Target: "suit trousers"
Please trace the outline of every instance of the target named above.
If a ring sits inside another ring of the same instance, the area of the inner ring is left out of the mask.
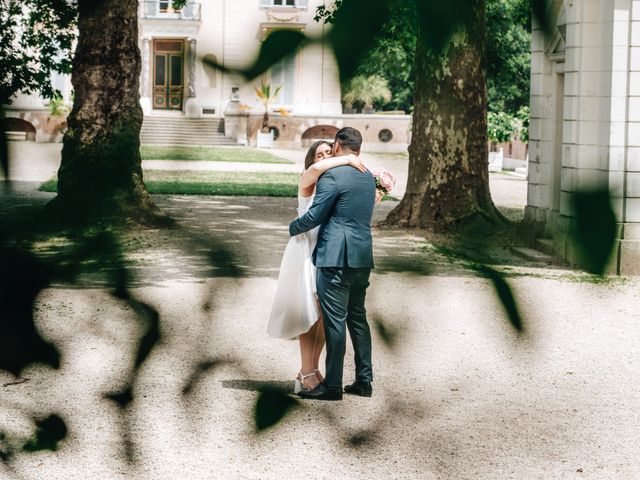
[[[330,267],[318,267],[317,272],[317,291],[323,315],[323,321],[327,347],[325,381],[327,387],[333,389],[342,389],[344,358],[346,347],[346,328],[348,328],[355,354],[356,380],[367,382],[373,381],[371,356],[372,352],[370,330],[366,317],[365,302],[366,290],[369,285],[370,268]]]

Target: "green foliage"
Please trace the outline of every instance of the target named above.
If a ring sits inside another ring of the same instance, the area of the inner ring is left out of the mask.
[[[157,146],[145,145],[140,147],[141,158],[144,160],[183,160],[206,161],[227,162],[250,163],[291,164],[292,162],[288,160],[274,155],[265,151],[252,148],[187,147],[183,146],[178,147],[174,146]]]
[[[212,171],[182,171],[144,170],[144,178],[148,193],[159,194],[213,195],[296,197],[298,184],[300,176],[296,173],[266,172],[234,172]],[[39,189],[48,192],[57,192],[57,182],[55,178],[42,184]]]
[[[271,84],[265,84],[263,81],[259,87],[254,87],[257,96],[263,104],[265,111],[263,116],[262,129],[263,131],[268,132],[268,110],[270,105],[273,101],[279,95],[282,85],[272,88]]]
[[[393,96],[386,102],[374,102],[376,108],[386,110],[402,110],[409,113],[412,109],[414,84],[413,75],[417,34],[416,9],[415,0],[390,0],[390,13],[380,32],[356,69],[355,76],[381,76],[386,80]],[[315,20],[332,24],[334,8],[321,6],[317,8]],[[349,87],[349,79],[342,84],[342,91],[347,91]],[[341,5],[343,1],[339,0],[335,2],[335,9]]]
[[[513,116],[523,107],[529,105],[530,78],[531,4],[530,0],[488,0],[486,17],[488,41],[487,56],[487,89],[489,110],[496,112],[505,112]]]
[[[70,73],[73,42],[76,36],[75,27],[77,19],[77,10],[75,2],[69,2],[65,0],[0,0],[0,85],[0,103],[9,103],[12,96],[19,92],[30,93],[36,92],[47,98],[53,98],[56,92],[51,84],[51,76],[53,72]]]
[[[385,110],[403,110],[410,113],[413,108],[414,68],[418,30],[418,19],[426,19],[423,27],[431,37],[431,43],[437,48],[457,25],[466,19],[461,13],[466,11],[466,7],[455,2],[432,2],[424,0],[389,0],[390,13],[379,34],[356,69],[355,75],[379,75],[386,79],[392,94],[392,100],[385,103],[377,102],[376,107]],[[521,108],[529,104],[531,2],[527,0],[487,0],[487,30],[488,34],[487,53],[487,80],[489,109],[496,112],[503,111],[513,115]],[[316,21],[332,23],[335,10],[344,3],[339,0],[327,7],[321,6],[316,9]],[[348,82],[343,82],[343,91],[348,90]]]
[[[365,108],[372,108],[375,100],[382,101],[386,103],[390,101],[392,96],[391,92],[388,87],[388,82],[382,77],[378,75],[365,76],[359,75],[352,78],[346,91],[343,96],[343,101],[349,106],[356,104],[364,105]]]
[[[518,123],[517,128],[518,135],[519,139],[525,143],[529,143],[529,130],[530,110],[529,106],[522,106],[518,111],[516,115],[516,119]]]
[[[49,103],[49,110],[52,116],[66,116],[71,110],[71,106],[66,103],[64,99],[60,94],[56,93],[51,99]]]
[[[498,143],[505,143],[510,141],[516,132],[517,124],[515,118],[504,112],[495,113],[493,112],[488,112],[487,119],[487,131],[489,140]]]
[[[279,94],[282,88],[282,85],[276,87],[272,89],[272,85],[263,83],[259,87],[255,87],[256,94],[263,104],[267,113],[268,111],[268,107]]]

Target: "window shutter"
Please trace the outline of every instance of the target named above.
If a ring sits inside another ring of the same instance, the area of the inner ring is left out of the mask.
[[[272,0],[260,0],[260,6],[263,7],[270,7],[272,2],[270,1]]]
[[[297,0],[297,4],[296,6],[300,8],[307,8],[308,6],[308,0]]]

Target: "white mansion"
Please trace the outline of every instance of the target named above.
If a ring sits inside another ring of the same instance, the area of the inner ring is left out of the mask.
[[[142,59],[140,86],[141,104],[146,115],[141,138],[144,143],[216,144],[215,135],[225,132],[223,121],[233,87],[237,87],[243,110],[249,114],[242,124],[247,133],[238,134],[236,125],[231,131],[232,143],[239,141],[254,144],[263,108],[253,89],[263,81],[282,88],[271,109],[272,123],[278,134],[276,145],[283,147],[301,147],[314,138],[330,138],[344,124],[364,130],[366,143],[375,143],[378,150],[407,150],[410,117],[406,115],[365,115],[343,115],[338,70],[332,49],[324,43],[325,24],[314,21],[316,7],[325,4],[324,0],[207,0],[200,3],[189,0],[183,8],[174,11],[171,0],[141,0],[139,4],[139,43]],[[231,68],[243,68],[249,66],[257,56],[263,40],[275,29],[295,29],[322,40],[297,51],[294,55],[279,62],[260,78],[248,82],[240,76],[220,71],[210,66],[212,62]],[[55,128],[56,122],[47,116],[43,100],[37,96],[20,95],[14,101],[8,115],[18,116],[35,127],[32,138],[38,141],[57,141],[62,136]],[[52,82],[68,99],[71,89],[69,78],[56,76]],[[281,109],[291,114],[284,116],[273,112]]]
[[[532,39],[531,98],[530,140],[526,220],[535,226],[555,255],[571,261],[576,260],[568,237],[574,223],[571,202],[572,193],[594,188],[608,188],[613,198],[612,203],[619,226],[619,237],[610,270],[624,274],[640,274],[640,0],[548,0],[553,35],[547,37],[542,30],[534,28]]]
[[[214,61],[227,67],[244,67],[251,63],[258,53],[262,41],[272,30],[281,28],[298,29],[312,35],[322,36],[325,26],[313,20],[317,6],[323,4],[322,0],[210,0],[200,3],[189,2],[181,11],[172,11],[170,0],[140,1],[139,29],[142,58],[141,97],[145,113],[161,110],[183,110],[187,116],[221,115],[228,101],[232,87],[240,86],[240,97],[244,103],[254,104],[256,97],[253,87],[260,79],[247,83],[241,78],[214,69],[201,59]],[[282,106],[298,114],[342,114],[341,97],[337,67],[330,49],[316,45],[300,51],[294,56],[274,65],[264,79],[268,83],[283,86],[275,106]]]

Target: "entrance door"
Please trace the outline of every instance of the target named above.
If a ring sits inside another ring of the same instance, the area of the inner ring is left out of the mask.
[[[154,77],[153,100],[153,109],[182,110],[184,88],[184,74],[183,70],[184,58],[184,41],[180,40],[154,40]]]

